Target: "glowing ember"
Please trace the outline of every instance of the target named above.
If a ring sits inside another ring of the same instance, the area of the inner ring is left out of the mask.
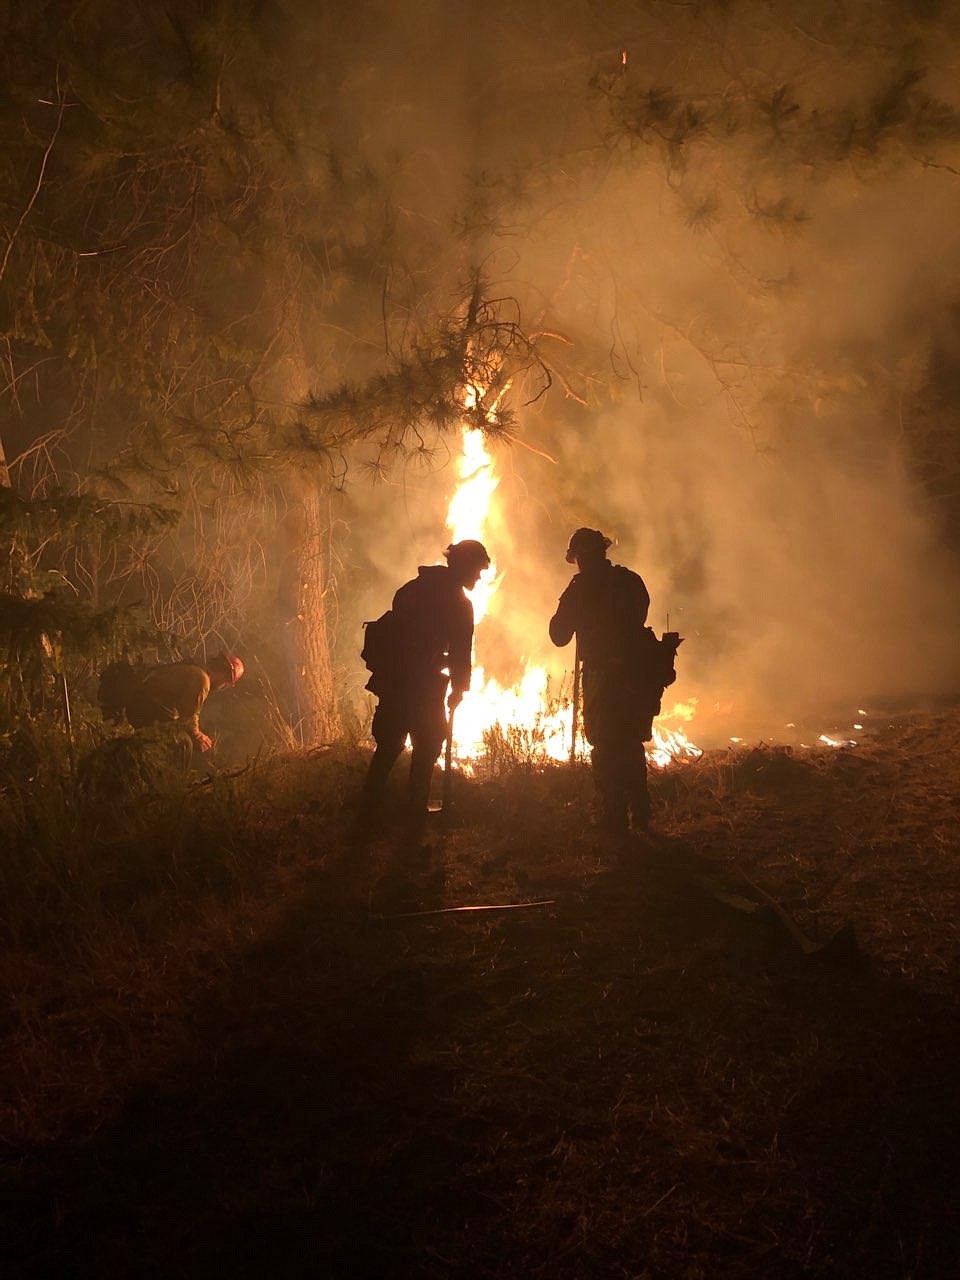
[[[455,714],[454,757],[464,772],[473,772],[473,762],[486,753],[497,738],[522,759],[569,760],[572,724],[572,702],[551,697],[546,667],[526,664],[520,680],[509,689],[486,677],[482,665],[474,667],[472,687]],[[465,426],[462,431],[462,451],[457,463],[458,483],[448,508],[447,525],[453,542],[469,538],[487,543],[491,505],[499,483],[482,430]],[[688,740],[681,727],[667,727],[662,721],[687,721],[694,716],[696,701],[678,704],[654,726],[654,740],[647,750],[648,761],[661,768],[679,758],[694,759],[703,753]],[[470,594],[474,605],[475,622],[479,623],[487,614],[502,579],[493,563]],[[479,389],[467,386],[463,402],[468,409],[475,406],[479,398]],[[577,756],[583,753],[586,747],[578,735]]]

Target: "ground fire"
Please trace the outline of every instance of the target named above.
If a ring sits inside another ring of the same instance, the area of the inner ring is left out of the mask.
[[[465,772],[472,772],[485,750],[485,738],[493,731],[515,736],[528,758],[559,761],[570,758],[573,717],[571,696],[573,676],[553,689],[545,666],[526,660],[515,683],[506,687],[484,673],[482,620],[498,608],[504,575],[498,571],[495,560],[471,594],[478,630],[475,642],[476,661],[472,689],[456,712],[454,735],[454,761]],[[447,526],[454,542],[466,537],[488,541],[490,519],[499,486],[495,459],[480,427],[462,426],[460,452],[454,463],[456,481],[447,512]],[[700,757],[702,750],[688,736],[684,727],[695,719],[699,698],[691,694],[685,701],[675,702],[655,720],[653,740],[647,750],[648,761],[659,768]],[[858,740],[832,732],[815,735],[816,742],[829,747],[855,747]],[[582,759],[586,745],[578,732],[574,755]],[[543,638],[531,635],[529,644],[535,652]],[[728,740],[736,746],[743,738],[731,734]],[[477,393],[468,391],[467,404]],[[784,730],[796,728],[788,723]]]
[[[460,767],[470,772],[485,750],[485,737],[495,730],[516,736],[531,759],[561,761],[582,754],[585,745],[579,732],[573,745],[572,677],[552,691],[546,667],[526,661],[515,683],[506,688],[484,673],[482,619],[497,609],[504,576],[498,572],[495,560],[471,594],[478,630],[475,645],[477,661],[471,690],[457,710],[454,725],[454,758]],[[495,460],[479,427],[463,426],[461,451],[455,463],[457,482],[448,506],[447,525],[454,542],[467,537],[487,542],[489,522],[498,487]],[[693,718],[695,702],[677,703],[657,720],[647,759],[661,769],[674,761],[699,758],[701,751],[678,725]],[[533,651],[542,645],[542,637],[529,637]],[[468,391],[467,404],[477,393]]]

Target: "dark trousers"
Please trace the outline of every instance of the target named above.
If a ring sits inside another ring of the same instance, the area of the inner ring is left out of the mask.
[[[647,780],[647,765],[644,744],[652,735],[653,712],[649,693],[625,680],[621,668],[611,666],[585,667],[583,676],[584,733],[592,748],[591,763],[605,823],[617,828],[626,828],[629,816],[638,827],[646,825],[651,814]]]
[[[373,718],[372,735],[377,745],[366,776],[362,800],[362,810],[367,817],[374,817],[382,805],[390,771],[403,750],[409,736],[412,752],[406,799],[407,821],[412,826],[420,826],[425,821],[433,769],[441,751],[447,730],[444,703],[446,680],[420,689],[402,689],[381,695]]]

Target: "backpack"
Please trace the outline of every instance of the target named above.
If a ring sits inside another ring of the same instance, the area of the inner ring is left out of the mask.
[[[398,671],[399,641],[397,619],[392,609],[388,609],[377,619],[364,622],[364,641],[360,656],[372,675],[365,688],[374,693],[380,693],[387,686],[394,682]]]
[[[682,638],[675,632],[666,632],[662,639],[658,638],[652,629],[645,626],[641,632],[636,653],[637,662],[636,671],[639,683],[655,697],[658,702],[665,688],[674,683],[676,679],[675,663],[676,653]]]
[[[666,632],[661,640],[651,628],[644,626],[638,636],[635,650],[633,678],[634,687],[639,693],[642,710],[641,723],[643,727],[642,736],[645,742],[653,736],[652,721],[660,713],[663,693],[676,680],[675,661],[676,653],[682,638],[675,632]]]

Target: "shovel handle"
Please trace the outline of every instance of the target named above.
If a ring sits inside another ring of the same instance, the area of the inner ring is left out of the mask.
[[[574,764],[576,760],[576,749],[579,726],[579,715],[581,671],[579,636],[576,642],[573,678],[571,735],[570,748],[570,763]]]
[[[448,714],[444,763],[444,771],[442,793],[442,814],[445,822],[449,815],[449,809],[451,801],[452,787],[452,764],[453,742],[454,709],[451,709]]]

